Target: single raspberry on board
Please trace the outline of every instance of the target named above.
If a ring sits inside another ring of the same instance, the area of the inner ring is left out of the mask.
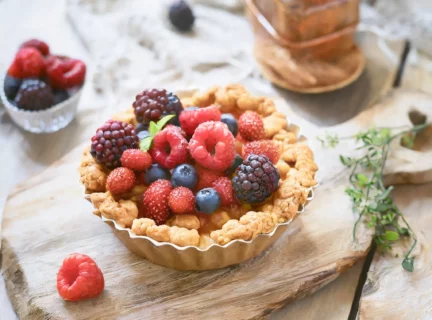
[[[49,81],[53,88],[58,89],[70,89],[70,88],[82,85],[85,79],[86,71],[86,67],[85,63],[80,60],[57,56],[49,56],[46,60],[45,64],[47,69],[46,71]]]
[[[120,194],[128,192],[133,189],[136,179],[134,171],[127,168],[121,167],[115,169],[111,171],[107,178],[106,185],[107,190],[114,194]]]
[[[86,255],[77,253],[74,253],[65,258],[61,267],[57,275],[57,289],[59,294],[64,300],[73,301],[77,301],[87,299],[94,298],[100,295],[104,288],[104,278],[101,271],[93,259]]]
[[[167,115],[175,115],[175,117],[169,121],[170,124],[179,125],[179,121],[178,118],[183,110],[182,104],[178,97],[172,93],[168,92],[164,89],[147,89],[137,95],[133,105],[135,115],[138,122],[148,125],[152,121],[156,122],[160,119]]]
[[[179,130],[172,126],[173,127],[168,127],[157,133],[153,140],[153,145],[151,149],[150,148],[150,153],[154,161],[159,164],[164,168],[171,169],[180,164],[187,162],[188,158],[188,143]]]
[[[195,206],[195,197],[191,190],[185,187],[180,186],[172,190],[169,195],[168,203],[173,213],[178,214],[184,214],[194,212]]]
[[[96,133],[91,140],[91,148],[90,153],[99,163],[104,164],[108,169],[113,169],[122,165],[120,160],[123,152],[128,149],[134,149],[138,148],[139,140],[132,125],[124,122],[113,120],[108,120],[104,125],[97,129]]]
[[[14,60],[8,70],[7,74],[12,77],[21,79],[26,78],[38,78],[44,74],[45,70],[45,64],[41,53],[37,49],[28,47],[30,48],[21,48],[16,55]]]
[[[210,188],[212,187],[212,183],[217,179],[223,176],[223,172],[215,171],[204,168],[200,166],[196,166],[196,168],[198,175],[198,181],[197,185],[195,189],[198,191],[205,188]]]
[[[139,149],[129,149],[124,151],[121,157],[121,160],[122,166],[133,170],[140,171],[144,171],[150,167],[152,163],[152,159],[150,155],[146,152]]]
[[[260,116],[255,112],[251,111],[247,111],[239,117],[238,123],[240,136],[248,141],[251,141],[264,139],[265,135],[264,124]]]
[[[170,215],[170,211],[168,203],[168,198],[172,188],[171,182],[167,180],[160,179],[152,183],[143,195],[143,198],[142,202],[144,207],[143,210],[146,217],[152,219],[159,225],[164,223]]]
[[[182,128],[186,133],[186,134],[190,136],[194,134],[196,128],[201,124],[208,121],[219,121],[221,118],[221,114],[217,106],[213,106],[205,107],[206,108],[188,109],[184,110],[180,116],[180,123]]]
[[[237,203],[238,202],[233,192],[232,183],[230,179],[226,177],[221,177],[217,179],[212,183],[212,186],[219,194],[221,198],[221,205],[225,207],[228,207]]]
[[[259,141],[254,141],[246,143],[243,149],[243,159],[245,159],[251,154],[262,155],[266,156],[271,160],[273,164],[277,163],[279,159],[279,149],[277,145],[275,144],[270,140],[257,140]]]
[[[235,147],[234,138],[232,134],[225,123],[210,121],[201,124],[198,126],[189,143],[189,150],[192,157],[202,166],[208,169],[219,171],[224,171],[230,167],[235,157],[236,152]]]
[[[32,39],[25,42],[21,45],[21,48],[27,48],[29,47],[36,48],[42,55],[47,56],[49,55],[50,51],[48,44],[43,41],[36,39]]]

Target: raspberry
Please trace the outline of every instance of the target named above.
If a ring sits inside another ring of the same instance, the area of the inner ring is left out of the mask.
[[[86,67],[85,63],[80,60],[76,59],[72,59],[65,57],[53,56],[49,56],[46,60],[46,72],[49,80],[53,88],[58,89],[69,89],[73,87],[82,85],[84,81],[86,73]]]
[[[47,109],[53,106],[54,102],[54,96],[50,87],[44,82],[40,80],[36,79],[29,79],[23,81],[17,94],[15,98],[15,102],[18,108],[26,110],[32,110],[37,111]]]
[[[259,140],[264,139],[265,135],[264,126],[263,122],[260,116],[255,112],[251,111],[247,111],[241,115],[238,120],[239,132],[243,138],[249,141]]]
[[[115,169],[109,174],[107,178],[106,185],[107,190],[114,194],[120,194],[128,192],[134,187],[136,179],[135,174],[131,169],[121,167]]]
[[[112,120],[108,120],[104,125],[97,129],[95,136],[92,137],[91,149],[90,153],[95,158],[97,162],[104,164],[108,169],[113,169],[121,165],[120,159],[123,152],[128,149],[134,149],[138,148],[139,140],[132,125],[124,122]]]
[[[178,97],[172,93],[168,92],[164,89],[147,89],[136,96],[135,102],[133,102],[133,106],[137,121],[144,124],[149,124],[151,120],[155,122],[167,115],[174,114],[177,116],[169,121],[169,123],[177,125],[179,124],[178,117],[184,109]]]
[[[121,157],[121,160],[122,166],[133,170],[140,171],[144,171],[150,167],[152,163],[152,159],[150,155],[146,152],[139,149],[129,149],[125,151],[124,151]]]
[[[178,214],[184,214],[193,212],[195,208],[195,197],[191,190],[185,187],[177,187],[170,192],[168,200],[169,207],[170,207],[173,213]]]
[[[61,267],[57,275],[57,289],[59,294],[64,300],[73,301],[77,301],[87,299],[94,298],[100,295],[104,288],[104,278],[101,271],[93,259],[86,255],[82,254],[74,253],[65,258]]]
[[[151,157],[152,155],[154,161],[160,165],[165,168],[171,169],[180,164],[187,162],[188,156],[188,149],[187,151],[188,144],[187,140],[181,135],[180,130],[175,129],[171,128],[166,128],[161,131],[157,133],[153,140],[153,145],[150,151]]]
[[[21,45],[21,48],[26,48],[31,47],[37,49],[41,54],[45,56],[49,55],[50,51],[48,44],[40,40],[36,39],[32,39],[25,42]]]
[[[153,219],[158,225],[163,224],[167,219],[170,213],[168,202],[169,195],[172,188],[170,181],[166,180],[157,180],[151,184],[143,195],[144,214],[149,218]]]
[[[235,147],[234,138],[227,125],[221,122],[208,121],[199,125],[192,137],[189,143],[189,150],[192,157],[202,166],[209,169],[219,171],[224,171],[230,167],[235,157],[236,152]]]
[[[265,156],[250,154],[237,169],[234,177],[232,181],[233,188],[237,198],[248,203],[258,203],[263,201],[275,191],[278,187],[280,176],[278,169],[274,167],[270,160]]]
[[[237,200],[233,194],[232,183],[230,179],[226,177],[221,177],[217,179],[212,183],[212,186],[219,194],[221,198],[221,206],[228,207],[237,203]]]
[[[279,148],[270,140],[261,140],[259,141],[254,141],[246,143],[243,150],[243,158],[246,159],[250,154],[263,155],[267,157],[271,160],[273,164],[277,163],[279,159]]]
[[[198,166],[196,168],[198,175],[198,182],[196,188],[197,191],[202,190],[200,189],[208,188],[212,187],[212,183],[217,179],[223,176],[223,173],[215,171],[212,171],[202,167]]]
[[[219,121],[221,118],[221,114],[218,108],[215,105],[203,108],[185,110],[180,116],[180,123],[182,128],[189,136],[193,135],[197,127],[201,124],[208,121]]]
[[[45,66],[43,58],[41,54],[37,49],[33,48],[23,48],[18,51],[12,64],[8,70],[7,74],[15,78],[21,78],[19,79],[28,78],[38,78],[44,74],[45,70]]]

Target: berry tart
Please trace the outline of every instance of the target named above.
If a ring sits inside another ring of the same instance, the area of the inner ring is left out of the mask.
[[[85,78],[86,70],[86,65],[80,60],[52,54],[48,45],[42,41],[34,39],[22,43],[12,63],[7,70],[0,92],[0,97],[7,111],[15,123],[27,131],[37,133],[58,131],[69,124],[75,115]]]
[[[137,96],[132,108],[116,115],[98,128],[83,156],[79,172],[89,200],[95,208],[94,213],[106,221],[130,250],[158,264],[184,270],[200,270],[220,268],[241,262],[254,257],[267,248],[286,230],[289,224],[311,199],[316,185],[315,174],[318,169],[308,146],[297,137],[295,126],[289,125],[285,115],[277,111],[273,101],[269,98],[251,96],[240,84],[224,87],[217,87],[181,100],[175,95],[162,89],[145,90]]]

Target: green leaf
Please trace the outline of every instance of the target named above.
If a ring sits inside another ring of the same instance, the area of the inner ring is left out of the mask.
[[[394,188],[395,187],[391,186],[382,193],[376,197],[377,202],[378,201],[383,200],[388,197],[391,192]]]
[[[406,147],[406,148],[413,149],[414,145],[414,135],[408,134],[404,134],[406,135],[402,136],[402,145]]]
[[[384,213],[391,209],[392,207],[392,205],[380,203],[380,204],[377,205],[374,209],[374,211],[382,213]]]
[[[403,227],[399,229],[399,230],[400,235],[407,236],[405,235],[409,235],[409,230],[406,228]]]
[[[345,157],[341,155],[340,156],[340,160],[343,165],[349,168],[350,167],[354,164],[354,163],[353,159],[349,157]]]
[[[152,141],[153,141],[153,137],[147,137],[143,139],[140,143],[140,149],[144,151],[148,151],[150,149]]]
[[[172,115],[168,115],[164,117],[157,122],[157,125],[158,131],[161,131],[164,126],[173,118],[177,115],[173,114]]]
[[[149,132],[152,137],[154,137],[159,131],[159,130],[155,122],[151,121],[149,127]]]
[[[413,272],[414,270],[414,262],[413,258],[405,258],[402,263],[402,267],[407,271],[409,272]]]
[[[386,230],[383,236],[384,239],[388,241],[395,241],[399,239],[399,234],[397,232],[393,231],[391,231],[387,230],[387,232]]]
[[[360,186],[364,186],[368,184],[369,182],[369,180],[367,176],[361,173],[358,173],[356,176],[358,182]]]

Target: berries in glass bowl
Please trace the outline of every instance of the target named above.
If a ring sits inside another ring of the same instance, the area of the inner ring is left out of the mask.
[[[86,74],[86,64],[80,60],[52,54],[47,43],[36,39],[32,39],[23,43],[19,49],[1,82],[0,97],[2,102],[13,121],[23,129],[35,133],[46,133],[58,131],[68,125],[75,116]]]

